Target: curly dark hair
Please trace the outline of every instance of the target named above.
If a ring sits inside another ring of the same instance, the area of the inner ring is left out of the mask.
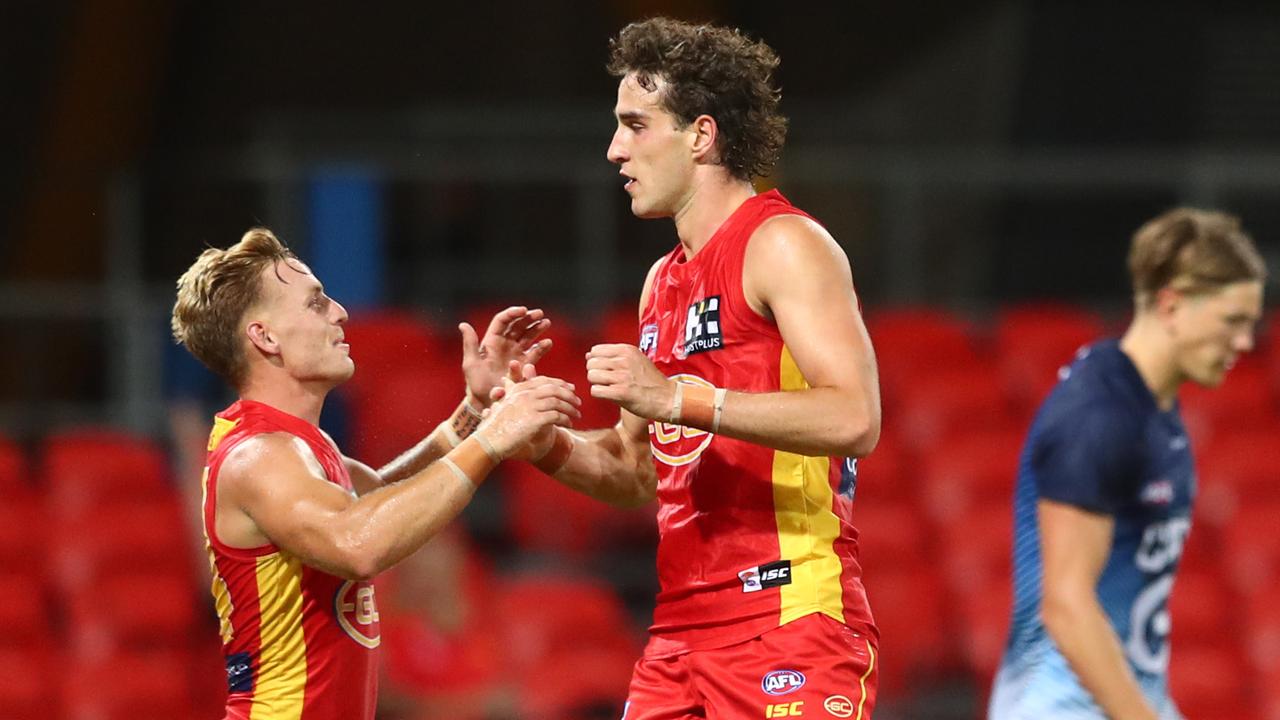
[[[714,117],[718,128],[717,146],[721,162],[735,178],[746,180],[770,174],[785,141],[787,121],[778,111],[781,92],[773,83],[773,72],[780,62],[776,53],[762,41],[753,41],[737,30],[705,24],[693,24],[664,17],[657,17],[626,25],[610,43],[609,73],[620,78],[634,72],[637,83],[649,92],[657,88],[657,77],[666,82],[661,106],[686,126],[701,114]]]

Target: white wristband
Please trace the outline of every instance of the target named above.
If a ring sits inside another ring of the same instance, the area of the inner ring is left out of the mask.
[[[478,486],[475,481],[470,478],[457,464],[447,457],[444,457],[439,460],[448,467],[457,478],[471,486],[472,491],[478,490]]]
[[[449,422],[447,420],[439,425],[438,428],[442,433],[451,448],[455,448],[461,443],[461,439],[458,435],[452,428]]]
[[[714,413],[711,430],[713,434],[718,433],[725,401],[727,397],[727,389],[723,388],[717,388],[714,397]]]

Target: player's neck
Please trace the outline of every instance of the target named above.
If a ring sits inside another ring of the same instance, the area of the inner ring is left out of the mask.
[[[263,403],[318,426],[323,403],[329,389],[297,381],[292,378],[275,376],[251,376],[239,393],[241,398]]]
[[[1168,410],[1172,408],[1183,378],[1170,351],[1162,328],[1152,319],[1138,313],[1121,340],[1120,348],[1131,360],[1161,409]]]
[[[750,183],[729,177],[721,170],[708,168],[709,172],[705,176],[698,178],[683,206],[674,215],[677,233],[684,250],[686,259],[692,259],[707,243],[715,233],[741,204],[756,194]]]

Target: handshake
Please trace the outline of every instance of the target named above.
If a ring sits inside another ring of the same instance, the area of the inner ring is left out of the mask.
[[[495,315],[482,339],[468,323],[459,324],[463,348],[463,370],[469,398],[489,407],[482,412],[479,431],[500,459],[522,459],[536,461],[549,454],[558,437],[568,437],[554,430],[556,426],[567,428],[580,417],[581,401],[570,382],[537,374],[536,363],[552,348],[550,339],[538,339],[550,325],[542,310],[515,306]],[[670,414],[676,386],[633,344],[603,344],[592,347],[585,357],[591,396],[613,402],[625,410],[647,419],[666,419]]]

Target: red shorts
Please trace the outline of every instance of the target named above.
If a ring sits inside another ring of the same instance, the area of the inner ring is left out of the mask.
[[[788,718],[870,720],[875,701],[878,672],[876,640],[857,632],[823,614],[816,612],[742,643],[665,658],[643,658],[635,665],[623,720],[722,720]]]

